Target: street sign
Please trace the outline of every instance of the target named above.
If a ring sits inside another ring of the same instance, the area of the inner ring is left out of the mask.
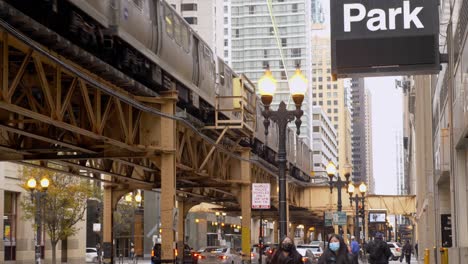
[[[333,226],[333,213],[334,212],[329,211],[325,212],[324,217],[325,221],[324,226]]]
[[[100,232],[101,230],[101,223],[93,223],[93,232]]]
[[[252,209],[270,209],[270,184],[268,183],[253,183],[252,186]]]
[[[331,23],[332,73],[340,77],[353,77],[395,75],[431,74],[440,72],[439,35],[439,14],[438,7],[440,0],[331,0],[330,4],[331,10]]]
[[[347,219],[346,212],[334,212],[333,215],[333,224],[336,225],[346,225],[347,223]]]

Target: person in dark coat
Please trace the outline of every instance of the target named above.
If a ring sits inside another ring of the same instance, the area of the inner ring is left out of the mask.
[[[388,245],[384,240],[383,242],[383,236],[381,233],[377,233],[374,240],[370,242],[369,243],[366,249],[366,250],[369,254],[369,264],[387,264],[389,263],[389,259],[392,254]]]
[[[418,243],[417,241],[414,247],[415,249],[415,254],[417,260],[418,258]]]
[[[161,245],[160,243],[156,243],[153,247],[152,253],[151,256],[151,264],[158,264],[162,263],[161,260]]]
[[[288,237],[285,237],[276,251],[270,263],[273,264],[303,264],[301,254],[297,251],[292,239]]]
[[[319,259],[317,264],[352,264],[352,258],[349,254],[347,245],[346,244],[341,236],[337,234],[333,234],[328,241],[328,245],[325,251]]]
[[[412,251],[412,245],[411,245],[409,240],[407,240],[403,248],[403,253],[402,258],[404,254],[404,257],[405,259],[408,264],[410,263]]]

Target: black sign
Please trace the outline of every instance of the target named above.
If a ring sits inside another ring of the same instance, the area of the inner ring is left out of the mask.
[[[396,75],[400,73],[409,74],[426,74],[435,73],[440,70],[439,35],[438,0],[331,0],[331,29],[332,51],[332,73],[340,77],[363,76]]]
[[[442,214],[441,217],[441,226],[442,246],[444,247],[452,247],[452,234],[451,215],[449,214]]]

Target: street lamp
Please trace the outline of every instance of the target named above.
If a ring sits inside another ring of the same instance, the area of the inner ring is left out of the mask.
[[[222,227],[224,227],[225,223],[225,219],[227,214],[225,212],[221,212],[223,213],[217,211],[216,213],[215,211],[216,218],[216,222],[218,238],[220,244],[221,246],[221,241],[223,240],[222,235]]]
[[[342,212],[342,201],[341,190],[342,188],[347,186],[349,182],[350,173],[351,169],[351,166],[347,165],[345,165],[345,175],[346,181],[342,181],[337,171],[337,169],[333,162],[329,162],[326,169],[328,177],[329,177],[330,193],[334,192],[333,191],[333,187],[336,187],[338,192],[338,201],[337,208],[338,212]],[[339,233],[341,234],[342,232],[341,225],[339,225]],[[337,180],[334,180],[335,175],[337,178]]]
[[[42,232],[41,228],[42,224],[41,213],[42,206],[41,202],[44,195],[45,195],[50,184],[50,180],[45,176],[40,179],[38,186],[36,179],[32,177],[27,180],[26,185],[28,189],[31,193],[31,201],[36,203],[35,222],[37,229],[35,245],[35,263],[41,263],[41,250]]]
[[[133,211],[133,219],[132,228],[133,238],[133,242],[130,243],[131,247],[130,252],[130,257],[133,258],[135,257],[135,253],[134,244],[136,239],[137,233],[136,235],[135,224],[137,215],[141,215],[143,197],[140,190],[137,190],[135,196],[133,192],[129,192],[124,198],[127,203],[131,203],[134,206]],[[134,201],[136,202],[136,206],[135,208],[135,204],[132,203]],[[136,214],[139,213],[141,214]],[[143,238],[138,238],[141,239]]]
[[[264,110],[261,112],[264,118],[265,134],[267,136],[270,123],[270,119],[276,123],[278,127],[279,140],[278,151],[278,167],[279,173],[278,178],[279,184],[279,218],[280,238],[282,239],[286,236],[287,228],[287,222],[286,179],[286,132],[287,124],[292,121],[295,120],[297,130],[296,132],[298,136],[300,133],[301,119],[303,112],[301,109],[302,104],[307,87],[307,79],[303,76],[299,67],[299,65],[294,74],[289,81],[289,86],[291,90],[291,95],[296,107],[296,110],[287,110],[287,106],[282,100],[279,105],[278,110],[274,111],[270,109],[270,108],[276,88],[276,81],[273,77],[271,72],[267,66],[264,76],[259,79],[258,84],[262,102],[264,106]]]
[[[359,218],[359,203],[361,200],[362,208],[363,211],[364,205],[365,195],[367,191],[367,187],[363,181],[359,186],[359,191],[361,195],[361,197],[360,198],[357,191],[355,192],[356,187],[352,184],[348,184],[348,190],[351,207],[353,200],[355,203],[355,224],[354,235],[357,239],[359,236],[358,228]],[[364,217],[364,213],[363,215],[363,225],[365,220]],[[354,192],[354,196],[353,198],[353,194]]]

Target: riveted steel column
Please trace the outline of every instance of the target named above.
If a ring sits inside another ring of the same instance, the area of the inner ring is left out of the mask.
[[[241,208],[242,218],[241,222],[242,242],[242,252],[244,252],[243,259],[244,263],[251,263],[250,253],[251,243],[251,180],[251,163],[244,161],[250,159],[250,150],[245,150],[241,153],[243,160],[241,160],[241,180],[243,183],[241,187]]]
[[[161,154],[161,209],[162,247],[162,261],[165,263],[173,262],[175,258],[175,242],[174,221],[176,217],[174,208],[176,208],[176,160],[175,151],[172,151]],[[160,133],[160,143],[163,148],[171,150],[176,150],[176,120],[165,118],[161,118]],[[168,100],[161,104],[161,112],[171,115],[175,115],[175,106],[177,97],[175,92],[169,92],[167,95]],[[173,100],[169,99],[171,98],[176,98]]]

